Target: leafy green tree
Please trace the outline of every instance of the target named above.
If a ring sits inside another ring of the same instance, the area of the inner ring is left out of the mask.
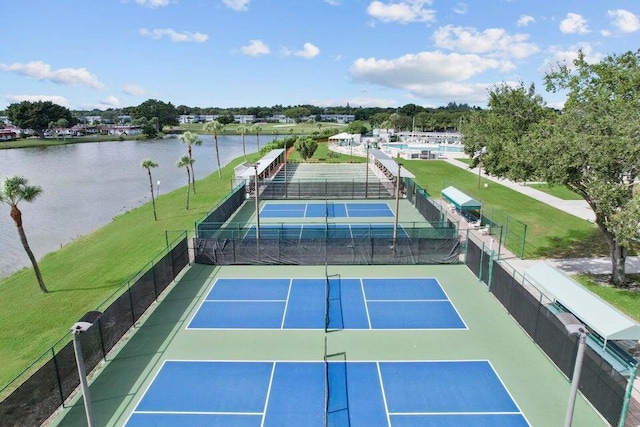
[[[189,210],[190,192],[190,184],[192,180],[191,177],[191,170],[192,166],[195,161],[194,159],[190,159],[186,154],[177,161],[176,166],[179,168],[185,168],[187,172],[188,179],[186,189],[187,189],[186,196],[186,209]]]
[[[218,134],[224,131],[225,125],[218,121],[214,120],[214,121],[206,123],[203,127],[204,132],[213,132],[217,162],[219,179],[221,176],[221,166],[219,152],[218,138]]]
[[[346,126],[346,131],[351,134],[358,134],[363,135],[367,133],[368,131],[368,127],[361,121],[354,121],[350,123]]]
[[[382,127],[382,124],[388,120],[390,115],[389,113],[381,112],[372,115],[369,120],[372,126],[378,128],[378,127]]]
[[[536,126],[551,115],[555,115],[551,109],[546,108],[544,101],[541,96],[537,95],[533,85],[527,88],[521,83],[515,87],[505,84],[498,85],[489,93],[488,110],[472,113],[462,129],[465,152],[473,157],[472,166],[476,166],[481,161],[486,172],[496,176],[505,177],[518,182],[530,180],[535,176],[535,167],[528,143],[528,137]],[[482,157],[478,154],[483,152]]]
[[[202,144],[202,140],[200,140],[199,136],[193,132],[187,131],[179,136],[179,140],[187,145],[187,152],[189,160],[193,160],[192,153],[192,146],[194,145],[198,146]],[[196,193],[195,180],[195,174],[191,165],[193,162],[191,161],[188,166],[191,168],[191,182],[194,195]]]
[[[149,180],[151,196],[153,210],[154,218],[157,222],[157,217],[153,185],[153,181],[151,172],[151,168],[159,167],[157,163],[150,159],[144,159],[141,163],[141,167],[147,170]]]
[[[612,264],[611,282],[617,286],[626,286],[625,263],[631,240],[638,237],[640,220],[640,194],[635,190],[640,166],[640,50],[608,56],[598,63],[590,64],[585,59],[584,53],[580,51],[573,67],[561,66],[546,76],[547,90],[569,92],[562,114],[554,117],[554,122],[540,127],[535,136],[539,161],[537,165],[541,177],[553,184],[563,184],[583,197],[594,211],[597,225],[608,245]]]
[[[154,99],[150,99],[134,108],[131,115],[134,120],[143,117],[150,119],[157,116],[158,122],[158,126],[157,131],[160,132],[167,125],[178,125],[178,113],[175,107],[171,103],[167,103]]]
[[[260,126],[256,125],[255,125],[252,127],[252,131],[256,134],[257,144],[257,151],[260,152],[260,145],[259,136],[263,129]]]
[[[412,118],[422,111],[424,111],[424,107],[416,105],[417,104],[410,103],[410,104],[403,105],[405,106],[399,108],[398,112],[401,114],[409,117]]]
[[[306,160],[312,157],[318,146],[317,141],[313,137],[309,136],[304,137],[300,136],[302,137],[298,137],[294,145],[294,147],[300,154],[303,159]]]
[[[6,108],[6,113],[10,121],[15,125],[23,129],[32,129],[40,138],[44,138],[44,132],[48,127],[51,122],[55,122],[60,119],[66,119],[68,123],[76,123],[75,119],[68,108],[53,103],[49,101],[36,101],[38,102],[23,101],[23,102],[11,104]]]
[[[16,226],[22,244],[32,264],[40,289],[43,293],[47,293],[48,291],[43,280],[37,261],[29,246],[22,222],[22,213],[17,204],[22,201],[30,202],[36,199],[42,192],[42,188],[39,186],[28,185],[28,180],[20,176],[12,176],[4,179],[0,188],[0,202],[7,204],[10,208],[10,215]]]
[[[296,123],[300,121],[302,118],[307,117],[311,114],[309,109],[305,107],[298,106],[296,107],[289,108],[284,111],[284,115],[289,118],[293,119]]]
[[[245,138],[245,134],[249,131],[248,127],[244,125],[240,125],[236,130],[241,135],[242,141],[243,155],[246,161],[246,153]]]
[[[231,124],[235,122],[235,117],[233,113],[229,111],[224,114],[219,115],[216,120],[224,125]]]

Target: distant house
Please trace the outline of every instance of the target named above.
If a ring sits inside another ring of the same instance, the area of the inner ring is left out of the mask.
[[[14,130],[10,129],[0,129],[0,141],[4,141],[2,142],[17,140],[18,136],[18,135]]]

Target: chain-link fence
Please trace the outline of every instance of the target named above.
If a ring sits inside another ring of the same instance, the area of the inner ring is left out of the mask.
[[[126,283],[97,309],[104,311],[98,322],[77,337],[82,349],[86,371],[91,372],[124,335],[135,323],[189,262],[186,232],[181,237],[173,242],[167,249],[157,256],[143,269]],[[0,391],[0,395],[4,397],[0,405],[0,425],[10,427],[41,425],[46,420],[67,400],[80,384],[72,342],[65,336]]]
[[[523,329],[568,378],[571,378],[577,352],[578,338],[568,333],[565,327],[555,314],[559,310],[546,295],[520,273],[495,259],[493,251],[486,252],[483,242],[478,243],[472,238],[468,238],[465,262],[469,269],[488,286],[489,290],[500,302]],[[632,358],[622,358],[620,354],[612,354],[612,357],[625,367],[626,372],[620,372],[599,353],[587,345],[580,378],[579,387],[582,393],[609,423],[615,426],[626,424],[620,421],[632,416],[626,408],[639,406],[626,391],[632,386],[637,364]],[[607,353],[611,352],[607,346]]]

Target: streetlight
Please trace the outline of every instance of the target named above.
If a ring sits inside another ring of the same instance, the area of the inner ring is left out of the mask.
[[[287,181],[287,140],[285,137],[284,142],[284,165],[285,185],[284,187],[285,191],[285,198],[287,198],[288,197],[287,192],[287,186],[288,188]]]
[[[86,377],[84,361],[80,344],[77,337],[81,333],[87,331],[102,315],[102,313],[98,311],[89,311],[79,321],[72,326],[70,330],[72,334],[73,343],[80,382],[84,403],[88,427],[93,427],[94,425],[92,406],[90,393]]]
[[[366,142],[366,166],[365,185],[365,199],[368,198],[368,184],[369,164],[369,142]]]
[[[255,204],[256,226],[256,238],[259,242],[260,234],[260,230],[259,209],[259,205],[258,188],[259,190],[258,181],[258,164],[254,162],[254,172],[255,170],[254,179]]]
[[[157,183],[157,193],[156,191],[157,196],[159,196],[160,180],[158,180]]]
[[[556,316],[563,324],[570,335],[579,335],[579,342],[571,383],[571,389],[565,418],[564,427],[571,427],[575,404],[583,361],[586,344],[586,339],[589,333],[584,324],[571,313],[565,312],[556,314]]]
[[[399,211],[400,179],[402,163],[398,161],[398,172],[396,178],[396,191],[395,216],[394,220],[393,239],[393,247],[395,248],[396,245],[397,235]]]

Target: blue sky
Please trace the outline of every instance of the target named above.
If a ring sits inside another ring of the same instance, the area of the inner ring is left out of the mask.
[[[0,35],[5,44],[0,60],[0,108],[24,100],[49,100],[73,109],[121,107],[137,105],[149,98],[198,107],[227,107],[311,104],[322,106],[344,105],[374,107],[396,107],[411,103],[429,107],[454,102],[485,106],[488,88],[499,82],[533,82],[551,106],[562,106],[564,96],[544,93],[543,75],[551,64],[572,59],[581,47],[590,61],[598,61],[605,56],[640,48],[640,3],[636,0],[559,0],[555,1],[517,0],[157,0],[26,0],[2,3],[3,22]]]

